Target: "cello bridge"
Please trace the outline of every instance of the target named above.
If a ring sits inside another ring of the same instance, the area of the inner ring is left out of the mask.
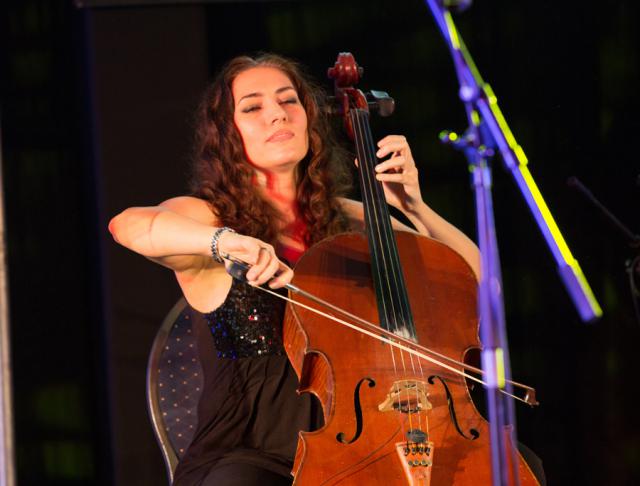
[[[378,407],[380,412],[386,412],[397,411],[409,414],[432,409],[432,404],[428,401],[427,383],[415,380],[401,380],[394,382],[388,394],[385,399]]]

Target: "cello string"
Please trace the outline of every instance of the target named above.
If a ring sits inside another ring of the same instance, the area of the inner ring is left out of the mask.
[[[368,159],[364,161],[363,168],[366,172],[376,208],[380,214],[378,224],[378,242],[385,256],[385,265],[383,270],[389,298],[392,303],[393,309],[392,319],[396,335],[415,336],[414,328],[410,314],[402,303],[406,300],[406,291],[402,277],[400,263],[397,252],[397,248],[382,184],[376,177],[375,165],[378,161],[375,152],[375,144],[368,123],[368,113],[362,110],[359,122],[365,146],[369,149],[368,154]],[[400,348],[400,360],[403,372],[402,380],[397,383],[396,391],[401,404],[404,395],[406,399],[406,412],[410,429],[414,428],[414,415],[411,401],[414,397],[416,405],[420,403],[420,395],[418,387],[411,387],[411,383],[407,378],[407,365],[404,353]],[[417,376],[413,356],[409,355],[413,376]],[[422,430],[422,416],[418,413],[418,428]],[[390,351],[395,362],[395,350],[391,346]]]
[[[371,147],[375,147],[371,131],[367,129],[366,117],[368,113],[363,110],[361,114],[360,130],[364,138],[364,145],[370,148],[369,159],[363,162],[363,168],[367,173],[371,191],[374,195],[380,213],[387,213],[381,215],[378,228],[380,234],[378,242],[383,248],[388,250],[388,256],[389,264],[384,268],[388,291],[394,308],[393,318],[396,334],[405,335],[416,335],[407,299],[397,247],[385,198],[383,184],[376,179],[375,165],[377,158]],[[407,410],[410,427],[413,430],[411,400],[412,396],[410,384],[406,379],[407,371],[404,353],[400,348],[400,358],[403,370],[403,384],[407,399]],[[417,375],[413,355],[408,354],[413,376]],[[420,403],[420,391],[416,383],[415,390],[415,401],[417,407]],[[418,428],[422,430],[422,417],[418,410],[417,414],[418,422]],[[401,321],[402,331],[398,322],[398,317]],[[419,377],[424,381],[424,374]],[[393,357],[396,353],[391,349]]]
[[[362,131],[366,146],[370,148],[365,166],[369,186],[374,198],[374,206],[379,214],[377,224],[377,241],[385,258],[383,269],[388,296],[393,306],[393,312],[392,317],[396,334],[403,335],[406,328],[407,320],[402,308],[400,294],[401,284],[398,278],[400,268],[397,261],[394,257],[393,250],[395,246],[392,240],[393,236],[391,228],[389,212],[384,197],[384,191],[380,182],[376,180],[375,163],[377,159],[373,150],[374,142],[370,131],[364,126]],[[365,121],[366,112],[362,112],[363,126]],[[398,318],[402,318],[402,327],[398,322]]]
[[[389,339],[405,342],[407,346],[417,350],[422,353],[426,353],[449,363],[454,366],[459,366],[479,375],[487,374],[482,370],[466,363],[461,362],[432,350],[412,341],[392,333],[392,332],[381,329],[377,325],[355,315],[307,292],[292,284],[287,284],[286,288],[292,291],[294,294],[298,294],[316,303],[326,307],[367,327],[375,333],[381,333],[386,334]],[[510,380],[506,380],[510,384],[527,391],[536,393],[534,389],[521,383]]]
[[[377,191],[377,202],[381,207],[381,211],[385,213],[382,240],[382,245],[389,250],[389,260],[391,269],[387,269],[394,284],[389,284],[394,301],[398,310],[394,315],[396,332],[399,335],[416,337],[415,328],[406,296],[406,288],[404,281],[394,233],[386,203],[383,184],[376,178],[375,165],[369,167],[370,173],[375,180],[374,184]],[[413,357],[410,353],[409,358],[413,376],[416,376],[416,366]],[[400,349],[400,355],[405,375],[407,367],[405,361],[404,353]],[[370,146],[374,147],[374,142],[370,131],[366,132]],[[420,392],[416,386],[415,395],[416,404],[420,404]],[[422,416],[418,412],[418,426],[422,429]],[[407,386],[407,395],[411,399],[410,386]],[[372,154],[372,160],[377,162],[375,154]],[[400,318],[401,324],[397,323]]]
[[[363,160],[360,162],[363,188],[363,198],[368,199],[365,207],[367,211],[372,255],[372,261],[380,262],[382,267],[378,269],[381,283],[387,286],[380,289],[383,294],[381,298],[385,313],[383,317],[387,323],[393,325],[393,329],[397,335],[399,328],[395,319],[397,312],[395,308],[388,271],[381,271],[387,269],[389,265],[385,249],[387,245],[382,244],[381,224],[383,218],[379,215],[380,209],[377,204],[376,189],[368,162],[370,156],[366,150],[367,137],[361,120],[366,114],[358,110],[352,110],[352,123],[357,132],[356,143]]]
[[[402,310],[404,319],[404,325],[409,328],[417,341],[417,330],[414,323],[408,297],[408,293],[402,275],[402,265],[398,251],[394,251],[392,254],[400,279],[398,283],[398,288],[402,287],[403,292],[399,292],[400,306]],[[420,371],[417,374],[413,355],[409,353],[409,357],[414,375],[418,375],[423,383],[425,382],[425,376],[421,361],[416,359]],[[420,391],[416,386],[416,403],[420,405]],[[389,228],[390,234],[389,238],[395,238],[395,234],[391,225]],[[417,411],[420,428],[422,415],[418,407]],[[425,424],[428,430],[428,412],[425,412]],[[395,152],[390,155],[392,157],[397,153]],[[397,249],[397,244],[393,247]]]
[[[370,323],[370,326],[377,329],[377,333],[360,327],[355,324],[350,323],[330,314],[324,312],[320,310],[263,287],[255,287],[292,304],[303,308],[342,325],[389,345],[395,347],[415,356],[419,359],[432,363],[464,378],[468,379],[486,387],[487,383],[484,381],[446,364],[415,349],[379,334],[380,328],[374,324]],[[497,389],[503,394],[521,402],[532,405],[530,401],[507,392],[502,389]],[[522,387],[530,391],[536,391],[529,387],[512,381],[512,384]],[[461,366],[465,363],[459,363]]]
[[[391,276],[394,281],[392,289],[396,291],[394,294],[402,321],[403,332],[411,335],[415,339],[415,328],[406,296],[406,288],[403,277],[397,246],[389,212],[385,196],[383,183],[377,180],[376,176],[375,167],[372,167],[372,173],[375,179],[375,185],[377,190],[378,200],[378,204],[383,208],[382,210],[385,214],[385,224],[383,228],[384,233],[383,237],[385,241],[383,243],[384,247],[389,249],[389,257],[391,270]],[[373,147],[373,139],[371,143]],[[369,136],[371,137],[370,131]]]
[[[352,320],[369,329],[377,335],[381,333],[394,342],[400,342],[420,353],[426,354],[449,363],[453,366],[458,366],[471,372],[480,375],[486,374],[483,370],[463,362],[456,360],[401,336],[396,335],[390,331],[381,328],[377,325],[328,302],[290,283],[284,286],[293,293],[300,295],[318,304],[336,312]],[[525,390],[527,394],[531,394],[535,395],[535,389],[521,383],[508,379],[505,382],[520,389]],[[250,265],[227,254],[220,255],[225,259],[240,266],[243,270],[248,270]],[[292,300],[287,297],[281,296],[280,297],[295,304],[302,305],[302,304]],[[337,317],[328,314],[325,316],[331,320],[338,321]],[[530,401],[524,401],[530,405],[535,405]],[[323,311],[312,309],[311,310],[318,313]],[[267,291],[263,287],[257,287],[262,290]]]
[[[385,314],[382,318],[388,324],[392,324],[396,334],[399,330],[396,318],[397,314],[389,280],[387,256],[384,251],[390,245],[383,245],[381,234],[383,218],[379,214],[382,210],[379,204],[380,196],[376,196],[375,173],[371,166],[372,157],[371,150],[367,151],[367,147],[371,148],[372,142],[366,130],[368,113],[364,110],[352,109],[350,113],[357,149],[360,154],[360,171],[363,188],[362,189],[363,198],[367,198],[368,202],[365,206],[368,216],[368,226],[370,246],[373,261],[381,263],[382,269],[376,267],[379,275],[378,282],[382,284],[386,283],[386,288],[379,288],[382,293],[381,299]],[[401,409],[402,397],[402,391],[399,379],[394,347],[389,347],[394,371],[394,379],[395,392],[398,398],[398,405]],[[399,412],[397,416],[404,437],[406,436],[405,425]],[[406,368],[402,351],[400,351],[400,356],[404,373],[406,374]],[[409,428],[412,429],[412,416],[408,414]],[[407,403],[410,403],[410,397],[407,393]],[[390,305],[392,311],[387,310]]]
[[[360,145],[363,153],[361,167],[363,179],[374,199],[372,206],[377,213],[386,213],[386,215],[377,217],[375,222],[378,235],[377,242],[381,247],[380,251],[384,256],[383,265],[383,275],[388,297],[394,312],[389,317],[393,324],[396,335],[415,335],[415,331],[410,334],[406,329],[414,327],[406,307],[401,304],[408,299],[402,299],[402,290],[406,290],[402,284],[399,261],[393,233],[381,183],[375,178],[375,154],[371,148],[375,146],[370,132],[367,128],[367,112],[364,110],[357,112],[356,126],[365,146]],[[402,399],[402,390],[406,392],[407,402],[407,411],[411,429],[412,427],[411,388],[406,380],[402,380],[403,388],[399,390],[400,382],[396,381],[397,386],[396,391],[401,401]],[[400,349],[400,358],[405,378],[407,367],[403,353]],[[409,355],[414,376],[416,375],[415,364],[412,355]],[[416,386],[415,391],[416,404],[420,403],[419,391]],[[395,367],[395,351],[391,347],[390,349]],[[418,414],[419,427],[421,428],[421,415]],[[399,317],[402,321],[402,332],[398,321]],[[363,150],[369,148],[368,153]],[[391,279],[395,280],[392,285]],[[388,254],[384,252],[388,249]]]
[[[430,436],[429,418],[428,407],[426,412],[425,410],[425,424],[427,439],[427,441]],[[422,362],[419,358],[417,360],[420,372],[419,374],[421,379],[421,383],[426,383],[425,376],[423,369]],[[427,408],[428,406],[428,394],[425,390],[425,399],[427,402]],[[409,354],[411,358],[413,364],[413,355]],[[420,410],[418,410],[418,414],[420,414]]]

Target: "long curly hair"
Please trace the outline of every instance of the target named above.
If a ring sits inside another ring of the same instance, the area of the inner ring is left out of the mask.
[[[309,151],[297,167],[296,181],[297,187],[297,215],[306,229],[302,237],[307,247],[327,236],[346,230],[347,222],[337,198],[347,192],[350,187],[351,179],[344,150],[336,143],[324,109],[326,101],[322,90],[309,79],[295,62],[274,54],[262,54],[254,58],[246,56],[236,57],[226,64],[207,90],[199,108],[192,182],[193,194],[207,201],[213,212],[223,225],[231,227],[240,233],[274,244],[282,227],[282,217],[257,188],[254,181],[254,169],[247,159],[241,136],[234,123],[233,81],[242,72],[255,67],[271,67],[279,69],[291,80],[306,112],[308,123]]]

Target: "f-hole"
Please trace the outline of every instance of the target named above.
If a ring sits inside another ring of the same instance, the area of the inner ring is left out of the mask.
[[[481,435],[476,429],[472,428],[469,429],[469,436],[462,431],[460,427],[457,419],[453,397],[445,380],[437,375],[433,375],[428,378],[428,382],[433,385],[436,379],[442,384],[445,390],[446,395],[447,399],[448,407],[451,419],[458,433],[464,438],[468,440],[475,440]]]
[[[362,433],[363,427],[363,419],[362,410],[360,402],[360,389],[363,383],[367,383],[370,388],[375,387],[376,383],[372,378],[365,377],[358,382],[354,390],[354,408],[356,420],[356,430],[354,436],[349,440],[345,440],[345,432],[339,432],[336,436],[337,441],[344,444],[351,444],[357,440]]]

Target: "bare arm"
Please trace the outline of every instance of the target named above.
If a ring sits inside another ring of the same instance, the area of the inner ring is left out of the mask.
[[[196,272],[213,265],[210,256],[210,244],[214,232],[219,223],[204,201],[190,197],[178,197],[166,201],[155,207],[135,207],[127,209],[113,218],[109,224],[109,229],[116,242],[177,272]]]
[[[401,211],[411,222],[419,233],[437,239],[450,247],[461,255],[470,266],[479,280],[480,273],[480,257],[478,249],[474,242],[458,229],[436,213],[422,199],[419,183],[418,172],[409,146],[405,137],[397,135],[389,135],[377,143],[379,149],[376,155],[380,158],[389,157],[376,166],[376,178],[382,182],[387,202]],[[359,204],[352,201],[344,205],[346,212],[363,221],[363,212],[353,204]],[[406,225],[394,220],[393,224],[395,229],[410,230]]]
[[[395,230],[415,232],[435,239],[444,243],[460,254],[471,267],[477,277],[479,277],[479,252],[472,240],[426,205],[426,202],[417,208],[416,214],[405,213],[416,229],[411,228],[395,218],[391,218],[392,226]],[[340,200],[342,207],[350,222],[351,228],[357,231],[363,231],[365,226],[363,204],[360,202],[342,198]]]
[[[476,244],[461,231],[439,215],[425,203],[423,202],[411,210],[402,211],[417,229],[419,233],[429,236],[444,243],[457,252],[463,257],[473,270],[478,280],[480,277],[480,255]]]
[[[223,301],[230,284],[230,278],[222,264],[215,262],[211,255],[211,241],[220,223],[205,201],[191,197],[177,197],[166,201],[155,207],[136,207],[127,209],[112,219],[108,228],[118,243],[148,258],[173,270],[187,300],[197,309],[207,311],[216,307]],[[221,254],[229,254],[252,265],[246,277],[251,285],[261,285],[268,281],[272,288],[280,287],[292,280],[293,272],[278,259],[272,246],[255,238],[224,231],[218,241],[218,249]]]

